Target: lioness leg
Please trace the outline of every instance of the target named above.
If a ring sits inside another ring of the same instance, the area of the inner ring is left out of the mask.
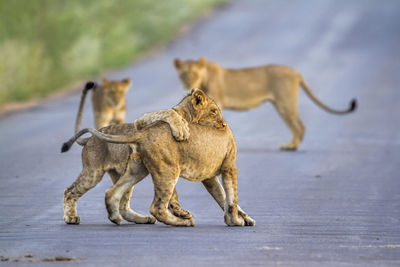
[[[281,150],[296,150],[300,144],[303,138],[305,128],[299,116],[297,108],[297,103],[278,103],[275,105],[279,114],[286,123],[290,129],[292,133],[292,140],[288,143],[280,147]]]
[[[128,168],[121,178],[117,181],[113,187],[109,188],[106,192],[105,202],[108,213],[108,218],[113,222],[119,225],[122,221],[122,217],[128,221],[136,223],[155,223],[155,219],[150,216],[145,216],[135,212],[129,208],[129,203],[130,199],[133,188],[134,185],[142,180],[147,176],[148,172],[141,163],[136,162],[131,160],[128,164]]]
[[[225,223],[229,226],[244,226],[245,224],[244,219],[238,215],[238,208],[237,185],[237,170],[236,166],[223,166],[221,171],[222,177],[222,183],[226,196],[224,206],[224,217]]]
[[[171,212],[168,208],[168,205],[173,193],[178,177],[178,173],[172,173],[172,171],[170,175],[165,175],[156,174],[152,173],[152,175],[154,186],[154,198],[152,204],[150,208],[150,213],[158,220],[166,224],[178,226],[194,226],[195,222],[193,218],[185,219],[175,216]]]
[[[205,187],[207,190],[213,197],[219,205],[220,206],[222,210],[224,210],[225,198],[225,194],[224,190],[217,177],[213,177],[202,182]],[[253,226],[255,225],[255,221],[242,210],[238,204],[238,212],[239,216],[243,218],[245,222],[245,226]]]
[[[104,171],[94,171],[88,172],[90,171],[83,170],[78,177],[75,182],[64,191],[64,219],[65,223],[70,224],[80,224],[80,218],[77,214],[76,206],[79,198],[92,188],[96,186],[101,180],[104,174]]]
[[[147,216],[142,215],[134,211],[130,207],[130,201],[133,189],[133,186],[128,190],[120,197],[119,208],[119,214],[122,216],[115,215],[111,217],[117,218],[117,222],[121,223],[121,217],[127,221],[135,223],[155,223],[155,219],[153,217]],[[108,171],[109,174],[113,182],[114,186],[120,179],[120,175],[114,171]],[[140,177],[140,173],[131,173],[131,176],[135,176],[133,179]],[[142,174],[143,178],[148,174],[147,170],[142,169],[144,170]],[[119,201],[113,199],[112,201]],[[111,216],[109,214],[109,219]],[[129,179],[132,179],[130,176]],[[117,202],[112,202],[115,203]]]

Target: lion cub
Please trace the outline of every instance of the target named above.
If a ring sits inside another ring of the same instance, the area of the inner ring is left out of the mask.
[[[81,124],[83,110],[86,96],[88,91],[92,89],[92,103],[96,128],[99,129],[108,125],[125,123],[126,105],[126,101],[125,96],[131,85],[130,79],[126,78],[120,81],[110,81],[103,77],[102,81],[103,85],[98,85],[92,82],[88,82],[82,92],[82,94],[78,112],[75,127],[75,132],[79,131]]]
[[[113,183],[115,183],[130,169],[129,165],[135,166],[135,172],[127,172],[137,179],[142,179],[149,173],[140,160],[140,156],[127,144],[115,144],[106,142],[96,137],[90,137],[83,143],[82,158],[83,169],[74,183],[65,190],[64,195],[64,221],[68,224],[80,224],[80,218],[77,214],[76,208],[78,199],[84,194],[99,183],[106,172],[110,175]],[[158,123],[165,122],[170,128],[173,137],[178,141],[183,141],[189,139],[189,131],[188,122],[206,126],[216,127],[220,127],[220,122],[216,121],[218,117],[214,106],[207,106],[203,110],[196,112],[192,109],[182,108],[188,105],[188,96],[185,101],[181,101],[178,105],[171,109],[148,113],[144,115],[132,124],[122,124],[105,127],[99,130],[103,133],[129,135]],[[137,223],[155,223],[155,218],[141,215],[130,209],[129,204],[132,188],[125,193],[120,202],[119,212],[125,220]],[[176,216],[182,218],[190,219],[191,215],[188,211],[184,210],[180,207],[175,189],[173,195],[169,201],[168,209]],[[79,137],[88,131],[85,129],[79,132],[72,138],[68,142],[63,145],[62,152],[66,152]]]
[[[301,74],[293,68],[287,66],[273,65],[240,69],[227,69],[215,63],[207,61],[203,56],[199,61],[191,60],[183,61],[179,59],[174,59],[174,64],[178,72],[181,81],[186,89],[196,88],[200,88],[216,101],[221,109],[246,110],[256,107],[267,101],[271,101],[280,115],[292,132],[292,140],[288,143],[279,147],[283,150],[296,150],[300,144],[303,138],[305,128],[299,116],[297,104],[298,102],[298,88],[302,87],[308,96],[320,107],[326,111],[335,114],[347,114],[353,112],[356,108],[357,103],[354,99],[347,110],[340,111],[332,109],[320,101],[313,93]]]
[[[117,224],[121,224],[122,218],[120,214],[121,208],[120,203],[132,187],[150,173],[154,184],[154,199],[149,212],[158,220],[166,224],[178,226],[194,226],[194,218],[182,218],[174,215],[168,208],[170,200],[174,192],[175,185],[179,177],[192,181],[202,182],[209,192],[224,211],[224,221],[229,226],[252,226],[256,223],[238,206],[237,186],[236,147],[235,140],[229,127],[224,120],[218,107],[213,100],[206,95],[203,91],[196,89],[191,94],[184,98],[178,106],[174,107],[175,111],[184,116],[189,123],[190,133],[190,138],[183,142],[175,142],[172,138],[167,125],[159,123],[130,134],[120,135],[114,135],[98,131],[94,129],[85,129],[81,131],[65,145],[67,150],[80,135],[89,132],[101,140],[116,143],[129,143],[134,151],[140,155],[140,159],[128,161],[127,171],[112,188],[106,191],[106,204],[110,220]],[[217,176],[222,174],[222,187],[219,182]]]

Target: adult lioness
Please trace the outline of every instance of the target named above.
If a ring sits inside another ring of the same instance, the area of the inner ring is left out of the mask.
[[[138,173],[133,175],[142,175],[140,170],[144,168],[141,163],[136,163],[137,156],[127,144],[114,144],[105,142],[95,137],[90,137],[85,143],[82,153],[82,159],[83,169],[74,183],[65,190],[64,195],[64,221],[69,224],[80,224],[80,218],[77,214],[76,209],[77,202],[80,197],[100,182],[105,173],[108,172],[114,183],[125,173],[129,162],[137,167]],[[215,104],[204,105],[201,109],[195,110],[190,107],[198,95],[193,93],[190,97],[186,97],[177,105],[169,110],[160,111],[146,114],[132,124],[123,124],[110,126],[100,129],[101,132],[112,134],[131,134],[156,121],[163,121],[168,123],[171,129],[173,136],[178,140],[184,140],[189,137],[188,122],[193,122],[202,125],[213,125],[217,124],[215,115],[217,108]],[[125,220],[137,223],[155,223],[155,218],[143,216],[132,211],[129,206],[129,201],[132,191],[132,189],[124,195],[121,202],[120,213]],[[177,216],[188,218],[192,217],[190,213],[180,208],[177,197],[176,192],[174,192],[174,196],[171,198],[169,208]],[[82,133],[82,131],[77,134],[68,142],[63,145],[62,152],[68,151],[74,141],[76,141]]]
[[[302,141],[305,128],[299,116],[297,104],[298,100],[298,89],[300,85],[309,97],[319,106],[328,112],[335,114],[346,114],[355,110],[357,104],[356,100],[352,99],[349,109],[342,111],[335,110],[327,106],[318,99],[313,93],[300,73],[289,66],[271,65],[251,68],[239,69],[226,69],[215,63],[206,61],[204,56],[197,61],[191,60],[183,61],[179,59],[174,59],[174,64],[178,72],[181,81],[186,89],[196,88],[200,88],[216,101],[221,109],[246,110],[257,107],[266,101],[272,101],[278,112],[292,132],[292,140],[287,144],[281,146],[281,150],[296,150]]]
[[[205,119],[192,119],[189,124],[190,132],[190,138],[183,142],[174,142],[166,125],[162,124],[155,125],[129,135],[117,136],[99,132],[94,129],[87,129],[81,133],[89,132],[103,140],[116,143],[130,143],[139,154],[145,168],[138,168],[137,163],[130,161],[128,165],[128,170],[115,185],[106,192],[106,203],[110,220],[118,224],[122,221],[119,204],[123,197],[129,189],[144,178],[148,172],[152,175],[155,193],[153,202],[150,208],[150,213],[158,220],[166,224],[180,226],[194,226],[194,220],[177,217],[168,209],[168,204],[179,176],[191,181],[201,181],[223,210],[225,223],[230,226],[254,225],[256,223],[238,206],[237,187],[236,146],[232,132],[223,119],[217,105],[200,90],[195,90],[191,96],[185,97],[191,99],[193,105],[185,105],[185,109],[194,109],[185,112],[185,116],[198,113],[204,113],[204,106],[214,106],[207,120],[215,121],[211,127],[205,127],[192,122],[204,120]],[[220,185],[217,178],[221,174],[222,178],[223,190]]]

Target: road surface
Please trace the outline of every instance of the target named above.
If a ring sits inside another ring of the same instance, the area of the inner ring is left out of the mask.
[[[194,26],[189,33],[176,39],[162,51],[126,69],[107,74],[112,80],[130,76],[134,83],[128,94],[127,118],[132,121],[143,113],[172,107],[185,95],[172,64],[174,57],[184,59],[206,57],[227,67],[244,67],[275,63],[293,66],[302,73],[318,97],[333,108],[347,108],[351,98],[356,97],[360,103],[357,112],[347,116],[332,116],[319,108],[301,91],[298,108],[306,127],[305,139],[297,152],[280,152],[278,146],[290,140],[290,133],[271,105],[266,104],[247,112],[224,111],[224,116],[234,132],[238,144],[239,202],[242,208],[257,221],[255,227],[232,228],[224,225],[222,212],[200,183],[193,183],[180,179],[177,186],[182,206],[192,212],[198,224],[193,228],[176,228],[157,223],[153,225],[124,224],[118,227],[108,221],[104,204],[104,191],[112,185],[108,176],[78,202],[78,210],[82,223],[78,226],[64,224],[62,206],[63,190],[74,181],[81,169],[79,145],[64,155],[59,153],[61,144],[72,135],[80,95],[76,94],[0,119],[0,247],[1,265],[13,261],[21,265],[58,256],[75,258],[82,266],[241,266],[259,265],[308,266],[383,266],[400,264],[400,91],[398,86],[400,82],[400,1],[336,1],[332,0],[282,1],[233,1]],[[137,211],[147,214],[153,195],[151,179],[147,178],[135,188],[131,205]],[[91,107],[87,103],[83,126],[93,126]],[[22,256],[32,253],[31,258]]]

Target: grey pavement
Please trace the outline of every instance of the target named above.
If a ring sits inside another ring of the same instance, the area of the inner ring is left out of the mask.
[[[143,113],[172,107],[185,95],[172,64],[174,57],[186,59],[204,56],[227,67],[243,67],[277,63],[293,66],[302,73],[317,96],[333,108],[346,108],[351,98],[358,97],[359,107],[356,113],[346,116],[332,116],[319,108],[301,91],[298,108],[306,127],[305,139],[297,152],[280,152],[277,147],[290,139],[290,133],[271,105],[266,104],[247,112],[224,111],[224,116],[234,132],[238,146],[239,202],[242,208],[256,220],[256,227],[225,227],[222,212],[200,183],[193,183],[180,179],[177,186],[181,204],[194,215],[197,225],[191,228],[177,228],[158,223],[154,225],[138,225],[127,223],[117,227],[108,221],[104,204],[104,191],[112,185],[108,176],[78,202],[78,210],[82,223],[77,226],[64,224],[62,206],[63,190],[74,181],[81,169],[79,145],[66,154],[59,154],[61,144],[71,136],[80,95],[76,94],[0,119],[0,255],[10,259],[0,265],[33,265],[20,257],[33,253],[33,260],[61,256],[77,258],[77,262],[58,262],[57,265],[110,266],[339,266],[400,266],[400,89],[400,1],[337,1],[333,0],[279,1],[244,0],[231,2],[194,26],[189,33],[174,40],[162,51],[126,69],[107,74],[108,78],[132,77],[133,85],[128,94],[127,119],[132,121]],[[147,214],[153,195],[152,179],[148,178],[135,187],[131,206],[137,211]],[[87,100],[83,126],[93,126],[90,104]]]

